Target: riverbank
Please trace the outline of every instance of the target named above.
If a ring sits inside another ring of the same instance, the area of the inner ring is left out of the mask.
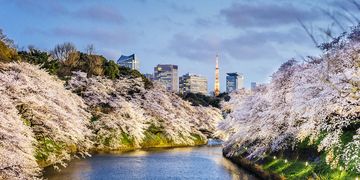
[[[191,147],[205,145],[208,143],[208,139],[200,136],[196,135],[193,136],[194,143],[193,144],[177,143],[174,142],[163,134],[158,133],[156,134],[150,133],[146,133],[146,136],[140,145],[141,146],[135,146],[134,142],[130,138],[124,138],[129,136],[123,136],[123,138],[121,146],[121,147],[115,149],[107,148],[108,146],[103,147],[105,148],[97,148],[95,147],[90,150],[91,153],[98,153],[117,152],[125,152],[137,150],[143,150],[153,148],[165,148],[186,147]]]
[[[265,170],[261,164],[258,164],[254,162],[240,156],[226,156],[226,154],[223,149],[223,156],[235,164],[236,164],[242,168],[252,173],[256,176],[262,179],[277,180],[281,180],[286,178],[278,174]]]
[[[354,179],[360,178],[358,174],[352,173],[347,171],[343,168],[337,168],[339,169],[332,168],[326,163],[325,154],[316,152],[316,149],[307,148],[298,150],[300,149],[289,151],[282,151],[277,153],[273,153],[268,155],[264,154],[263,157],[251,160],[245,158],[246,153],[227,156],[227,152],[223,151],[224,158],[225,157],[234,163],[263,179],[270,179],[274,180],[291,179],[295,180],[298,179]]]
[[[317,57],[310,57],[303,62],[299,62],[294,59],[287,60],[273,73],[269,82],[254,89],[250,92],[240,91],[230,94],[231,98],[229,102],[224,102],[224,111],[228,113],[224,121],[221,121],[217,132],[225,137],[224,145],[226,150],[225,156],[238,159],[239,163],[247,165],[259,170],[277,174],[289,179],[358,179],[360,175],[360,88],[360,65],[359,61],[360,43],[359,38],[360,26],[356,25],[348,32],[344,32],[332,42],[322,44],[322,54]],[[244,158],[250,159],[252,163],[241,163]]]
[[[104,153],[112,153],[116,152],[119,153],[132,151],[137,150],[144,150],[154,148],[165,148],[188,147],[192,147],[205,145],[208,143],[208,139],[198,135],[192,135],[193,143],[177,143],[168,138],[162,133],[155,133],[147,132],[145,137],[138,147],[135,142],[133,138],[132,138],[127,134],[123,133],[121,137],[119,142],[120,144],[116,146],[118,148],[109,148],[111,144],[106,144],[103,146],[95,146],[89,149],[89,156],[91,154]],[[50,141],[47,141],[47,143],[44,143],[40,146],[43,157],[38,154],[36,156],[38,165],[43,168],[50,166],[55,166],[58,165],[53,163],[44,161],[44,160],[48,158],[45,154],[47,155],[53,153],[63,150],[64,147],[57,145]],[[77,152],[78,147],[74,146],[68,146],[67,151],[70,152],[71,156],[77,156],[79,152]],[[47,148],[51,146],[51,149]],[[85,155],[83,158],[87,158]]]

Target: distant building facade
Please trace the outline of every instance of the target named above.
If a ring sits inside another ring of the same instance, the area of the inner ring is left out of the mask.
[[[187,73],[179,78],[179,89],[180,93],[190,93],[188,92],[195,93],[200,93],[206,95],[208,94],[208,82],[206,77],[192,74]]]
[[[256,88],[257,87],[257,83],[255,82],[251,82],[251,91],[254,91]]]
[[[226,80],[226,91],[229,93],[235,90],[243,88],[244,78],[244,76],[242,74],[234,72],[235,73],[227,73]]]
[[[154,80],[156,80],[164,84],[166,87],[168,91],[179,92],[179,84],[178,71],[178,67],[177,65],[163,64],[158,64],[154,69]]]
[[[136,54],[133,54],[129,56],[120,55],[122,56],[117,60],[117,64],[121,65],[119,66],[127,67],[133,70],[138,70],[139,72],[140,67],[140,63],[138,59],[135,55]]]
[[[154,75],[149,73],[147,73],[143,74],[143,75],[150,80],[154,80]]]

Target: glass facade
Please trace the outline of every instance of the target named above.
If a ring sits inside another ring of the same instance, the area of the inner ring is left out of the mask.
[[[178,71],[178,67],[177,65],[173,65],[167,64],[162,65],[158,64],[154,69],[154,80],[156,80],[160,82],[165,85],[168,91],[179,92],[179,84]]]
[[[208,85],[207,78],[202,76],[196,75],[192,75],[188,73],[180,77],[179,80],[180,84],[179,85],[180,93],[189,93],[187,92],[196,93],[200,93],[206,95],[208,94]]]
[[[254,91],[255,90],[257,85],[256,82],[251,82],[251,90]]]
[[[129,56],[120,55],[122,56],[117,60],[117,64],[121,65],[119,66],[127,67],[134,70],[138,70],[139,72],[139,61],[136,57],[135,54],[133,54]]]
[[[226,80],[226,91],[229,93],[235,90],[243,88],[244,78],[244,76],[242,74],[238,73],[234,72],[236,73],[227,73]]]

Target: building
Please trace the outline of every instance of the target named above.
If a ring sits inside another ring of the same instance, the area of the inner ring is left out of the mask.
[[[215,74],[215,78],[214,91],[214,95],[217,96],[220,94],[220,90],[219,75],[219,67],[218,62],[219,64],[218,60],[219,62],[219,57],[220,56],[216,55],[216,61]]]
[[[255,90],[257,85],[256,82],[251,82],[251,91],[254,91]]]
[[[162,83],[166,86],[167,90],[175,92],[179,92],[179,85],[178,70],[178,66],[176,65],[165,64],[161,65],[159,63],[154,69],[154,80],[156,80]]]
[[[147,73],[143,74],[143,75],[150,80],[154,80],[154,75],[149,73]]]
[[[244,78],[244,76],[242,74],[234,72],[235,73],[227,73],[226,80],[226,91],[229,93],[235,90],[243,88]]]
[[[139,68],[140,64],[139,66],[140,63],[138,59],[135,55],[136,54],[133,54],[129,56],[120,55],[122,56],[117,60],[117,64],[121,65],[119,66],[127,67],[133,70],[138,70],[139,72]]]
[[[208,91],[208,85],[207,78],[203,76],[196,75],[187,73],[179,78],[179,89],[180,93],[184,93],[183,94],[191,92],[192,93],[200,93],[206,95],[208,94],[207,89]]]

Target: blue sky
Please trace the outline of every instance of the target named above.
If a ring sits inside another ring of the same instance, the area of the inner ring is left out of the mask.
[[[152,73],[153,67],[159,64],[178,64],[180,76],[188,72],[207,76],[209,83],[209,90],[213,89],[215,55],[219,53],[220,57],[221,90],[225,90],[225,77],[227,72],[239,72],[245,74],[245,86],[249,87],[251,82],[265,83],[281,63],[293,57],[301,61],[300,57],[310,55],[317,55],[321,52],[315,48],[313,43],[296,20],[300,19],[313,30],[319,41],[326,40],[319,32],[319,28],[330,28],[337,32],[341,29],[332,19],[325,15],[323,11],[329,12],[337,17],[346,29],[351,23],[340,12],[349,11],[343,14],[349,17],[358,11],[354,3],[338,0],[324,0],[320,1],[302,0],[240,0],[236,1],[216,0],[126,0],[112,1],[108,0],[100,1],[80,0],[76,1],[66,0],[59,1],[51,0],[0,0],[0,27],[10,38],[14,39],[20,49],[32,45],[43,50],[51,50],[57,43],[70,42],[74,43],[79,50],[84,50],[88,44],[94,44],[97,54],[102,54],[109,59],[117,59],[121,54],[128,55],[135,53],[141,59],[141,73]]]

